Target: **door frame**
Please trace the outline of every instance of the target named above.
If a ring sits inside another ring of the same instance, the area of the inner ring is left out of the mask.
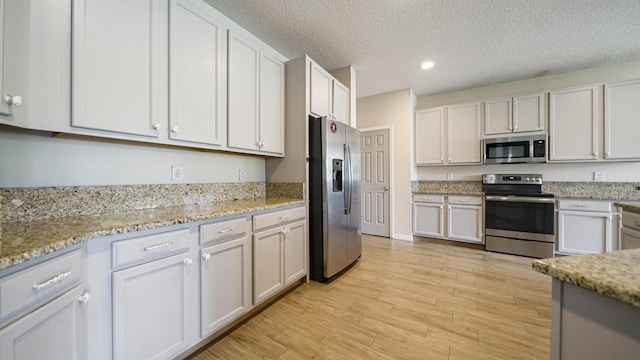
[[[394,182],[394,165],[393,150],[394,146],[393,125],[382,125],[384,126],[379,126],[363,128],[358,129],[361,134],[362,139],[362,133],[370,131],[382,130],[389,129],[389,181],[390,185],[389,204],[389,210],[388,208],[389,215],[390,239],[394,239],[395,230],[394,219],[394,202],[395,198],[394,193],[395,189]],[[362,187],[361,186],[360,197],[362,199],[364,198],[363,193]],[[360,224],[360,228],[362,229],[363,220],[361,215]],[[363,171],[364,167],[361,167],[361,172]]]

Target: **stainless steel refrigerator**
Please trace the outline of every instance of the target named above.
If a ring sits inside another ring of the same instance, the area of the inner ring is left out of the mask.
[[[359,192],[360,188],[360,136],[359,131],[345,124],[325,118],[309,117],[309,192],[310,202],[309,206],[310,278],[316,281],[329,281],[361,257],[360,210]]]

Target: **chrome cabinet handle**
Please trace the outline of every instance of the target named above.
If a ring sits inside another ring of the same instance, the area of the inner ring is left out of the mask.
[[[290,217],[290,215],[285,215],[280,217],[279,216],[279,220],[283,221],[289,219]]]
[[[7,94],[6,96],[5,94],[4,100],[7,104],[11,105],[20,106],[22,103],[22,97],[19,95],[11,95]]]
[[[234,231],[233,230],[233,228],[224,228],[226,229],[222,229],[217,232],[220,234],[224,234],[230,232]]]
[[[172,126],[171,132],[176,133],[180,132],[179,131],[179,130],[178,126],[174,126],[173,128]]]
[[[211,254],[206,253],[202,255],[202,259],[205,261],[209,261],[211,257]]]
[[[161,124],[157,123],[153,124],[152,128],[155,130],[159,130],[161,128]]]
[[[80,303],[87,304],[89,301],[91,297],[89,293],[88,292],[84,292],[78,299],[78,300]]]
[[[386,186],[382,189],[385,191],[387,191],[391,189],[387,186]]]
[[[157,244],[144,248],[144,251],[149,251],[154,250],[160,248],[169,246],[173,244],[173,242],[164,242],[166,243]]]
[[[188,266],[191,265],[192,265],[193,261],[191,258],[187,258],[183,259],[183,264]]]
[[[39,290],[54,284],[61,281],[72,273],[71,271],[66,271],[68,272],[61,273],[54,276],[40,283],[34,284],[33,287],[35,290]]]

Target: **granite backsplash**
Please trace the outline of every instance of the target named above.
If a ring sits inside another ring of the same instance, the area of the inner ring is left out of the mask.
[[[113,213],[173,206],[205,204],[222,201],[274,197],[282,197],[303,200],[304,188],[302,183],[279,183],[249,182],[246,183],[171,184],[135,185],[49,187],[27,188],[0,188],[0,209],[2,209],[2,222],[38,220],[71,216]]]

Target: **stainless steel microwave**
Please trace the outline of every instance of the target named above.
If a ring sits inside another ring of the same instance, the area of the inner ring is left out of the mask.
[[[484,164],[503,164],[526,163],[545,163],[547,158],[546,135],[531,135],[526,136],[495,138],[488,138],[483,140],[484,156]]]

